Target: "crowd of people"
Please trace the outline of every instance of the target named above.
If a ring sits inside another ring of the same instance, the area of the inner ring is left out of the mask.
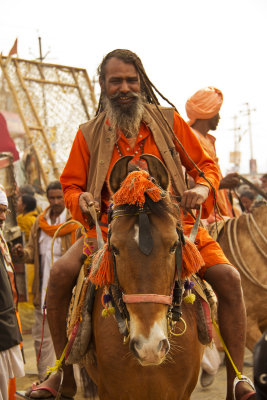
[[[207,225],[217,219],[232,218],[242,212],[251,212],[256,201],[262,201],[258,193],[243,185],[237,173],[222,176],[216,151],[215,138],[210,132],[216,130],[220,117],[219,112],[223,102],[223,93],[215,87],[207,87],[199,90],[186,101],[186,110],[189,120],[185,122],[173,107],[165,108],[160,106],[140,59],[128,50],[115,50],[105,57],[99,67],[99,78],[101,94],[96,117],[79,128],[72,147],[69,158],[59,181],[52,181],[46,188],[48,207],[42,210],[36,199],[33,186],[25,185],[18,189],[17,206],[17,223],[23,234],[23,241],[12,248],[12,257],[19,262],[26,263],[29,299],[33,303],[35,321],[32,330],[40,385],[35,385],[26,392],[29,398],[46,398],[52,395],[56,397],[59,379],[57,373],[47,377],[47,366],[53,366],[66,345],[66,317],[73,286],[82,265],[81,256],[84,244],[89,242],[97,250],[96,230],[88,212],[88,206],[94,204],[99,216],[103,238],[107,237],[107,211],[110,200],[107,181],[114,163],[122,156],[132,155],[134,165],[141,166],[140,156],[146,153],[153,154],[166,164],[172,180],[172,191],[181,198],[182,215],[185,235],[191,231],[194,220],[186,211],[203,204],[202,222]],[[238,369],[242,372],[245,343],[245,332],[246,318],[239,275],[225,256],[217,243],[210,238],[205,228],[200,228],[195,241],[205,262],[200,274],[215,290],[220,305],[218,317],[224,339]],[[20,348],[22,340],[17,309],[17,296],[11,257],[1,229],[9,206],[3,186],[0,190],[0,273],[1,277],[0,298],[1,302],[0,327],[0,399],[14,399],[14,378],[23,375],[23,362]],[[72,398],[75,394],[76,387],[71,366],[64,365],[63,395]],[[214,367],[207,369],[210,356],[206,354],[203,359],[201,381],[203,387],[211,384],[219,365],[219,357]],[[255,392],[243,381],[236,386],[236,400],[256,399]],[[227,399],[231,400],[235,375],[232,365],[226,361],[227,375]],[[78,224],[65,224],[73,218],[85,227],[86,235],[77,240],[76,232]],[[260,188],[267,194],[267,173],[261,176]],[[230,201],[229,192],[235,188],[235,203]],[[189,176],[188,187],[184,179],[184,169]],[[214,206],[214,190],[216,194],[217,210]],[[239,334],[232,336],[234,328]],[[203,172],[199,175],[194,166]],[[13,322],[7,326],[7,318]],[[58,236],[53,243],[55,231]]]

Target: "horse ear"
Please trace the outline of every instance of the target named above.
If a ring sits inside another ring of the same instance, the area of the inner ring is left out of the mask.
[[[140,155],[140,159],[142,159],[146,161],[150,175],[156,180],[160,187],[166,191],[168,188],[170,183],[170,179],[169,174],[166,168],[162,162],[156,157],[152,155],[148,154]]]
[[[109,179],[109,186],[112,193],[115,193],[120,187],[121,182],[125,179],[128,174],[128,164],[133,158],[133,156],[125,156],[121,158],[114,164]]]

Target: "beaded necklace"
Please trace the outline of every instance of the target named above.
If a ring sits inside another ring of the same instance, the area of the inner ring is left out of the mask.
[[[140,155],[142,155],[144,151],[144,149],[145,139],[147,138],[143,139],[139,144],[139,146],[135,152],[134,150],[134,155],[137,155],[140,151]],[[117,142],[116,141],[115,145],[119,154],[122,159],[123,155],[123,154]]]

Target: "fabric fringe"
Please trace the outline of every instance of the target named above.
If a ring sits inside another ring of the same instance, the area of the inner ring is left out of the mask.
[[[182,269],[181,278],[184,279],[190,277],[191,275],[196,273],[201,267],[205,265],[205,263],[200,253],[195,244],[190,241],[186,236],[185,239],[185,246],[184,244],[182,253],[183,257]]]
[[[114,276],[113,265],[112,254],[109,248],[108,249],[108,244],[105,244],[103,248],[97,252],[93,258],[92,266],[91,271],[89,277],[90,281],[97,286],[103,286],[107,285],[108,286],[112,283],[114,283]]]
[[[127,204],[131,205],[133,204],[143,208],[145,201],[145,193],[150,197],[153,202],[157,202],[162,199],[162,190],[156,184],[149,180],[149,176],[148,172],[144,171],[134,171],[127,176],[123,182],[120,189],[114,194],[113,199],[115,205],[120,205]]]

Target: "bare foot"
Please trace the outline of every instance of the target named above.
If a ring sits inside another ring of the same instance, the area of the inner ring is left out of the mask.
[[[35,399],[44,399],[56,397],[57,391],[59,390],[61,379],[61,372],[56,372],[55,374],[51,374],[46,380],[40,383],[33,384],[33,386],[27,390],[25,394],[29,397]],[[68,381],[68,386],[64,385],[64,380],[63,382],[62,395],[69,397],[73,397],[76,392],[76,384],[73,378],[73,382]],[[51,391],[45,389],[41,389],[45,387],[51,388]]]

